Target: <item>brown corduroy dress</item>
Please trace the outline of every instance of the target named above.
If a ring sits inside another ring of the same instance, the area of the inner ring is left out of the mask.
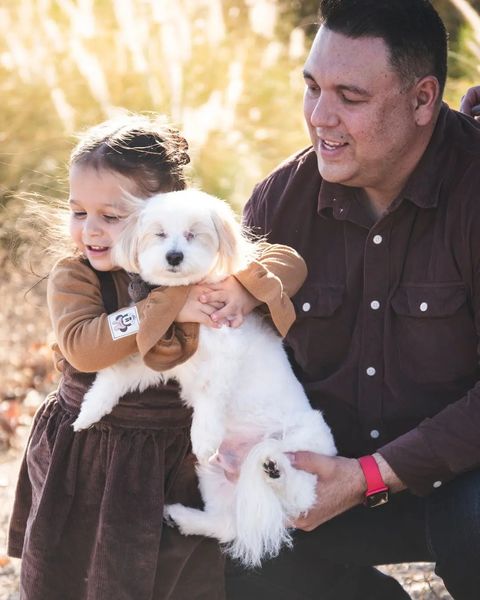
[[[171,384],[124,396],[111,414],[89,429],[74,434],[72,426],[84,395],[96,375],[81,373],[65,363],[60,388],[49,397],[38,411],[21,468],[9,533],[9,555],[22,558],[20,599],[28,600],[220,600],[224,598],[223,558],[216,541],[195,536],[184,536],[163,523],[163,503],[181,502],[191,506],[201,506],[189,441],[190,411],[181,404],[176,385]]]

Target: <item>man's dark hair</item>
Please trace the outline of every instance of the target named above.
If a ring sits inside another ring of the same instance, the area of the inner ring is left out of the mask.
[[[428,0],[320,0],[320,15],[321,23],[331,30],[351,38],[372,37],[382,38],[389,49],[391,64],[405,83],[410,83],[417,77],[432,75],[437,78],[440,86],[440,95],[443,94],[447,71],[447,33],[441,18]]]

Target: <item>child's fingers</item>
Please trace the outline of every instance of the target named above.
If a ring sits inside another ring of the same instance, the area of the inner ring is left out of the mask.
[[[226,303],[218,301],[220,302],[209,302],[208,304],[204,304],[204,306],[208,306],[213,307],[214,310],[217,311],[223,309],[225,306],[225,304]]]
[[[200,302],[207,304],[220,303],[223,305],[227,302],[227,294],[223,291],[214,291],[210,292],[202,293],[199,298]]]
[[[227,305],[222,307],[222,308],[211,313],[211,317],[214,321],[218,322],[224,319],[230,320],[238,315],[238,311],[231,306],[227,304]],[[204,305],[207,306],[209,305]]]
[[[202,317],[200,317],[198,321],[194,321],[202,325],[204,325],[208,327],[213,328],[219,329],[221,326],[221,324],[215,322],[209,317],[205,315]]]
[[[238,328],[239,327],[243,324],[244,320],[244,316],[241,314],[237,314],[233,319],[229,319],[230,323],[230,327],[234,328]]]
[[[221,309],[223,309],[223,304],[218,305],[206,304],[199,304],[197,308],[196,306],[196,310],[200,313],[208,315],[210,317]]]

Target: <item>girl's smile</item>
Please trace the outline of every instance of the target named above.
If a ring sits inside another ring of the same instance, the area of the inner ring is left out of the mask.
[[[122,198],[124,191],[137,196],[138,191],[134,182],[130,179],[118,173],[104,169],[96,169],[89,166],[73,165],[70,172],[70,206],[71,210],[70,225],[70,234],[77,247],[87,258],[94,268],[101,271],[107,271],[116,268],[111,259],[111,249],[119,234],[123,230],[126,216],[122,210]]]

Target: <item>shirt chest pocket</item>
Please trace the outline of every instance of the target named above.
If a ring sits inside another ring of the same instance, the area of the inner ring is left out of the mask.
[[[406,317],[425,319],[436,318],[446,318],[454,315],[466,302],[466,294],[464,284],[419,285],[416,284],[400,286],[392,298],[392,307],[397,314]]]
[[[466,303],[466,290],[463,283],[446,283],[408,284],[400,286],[395,292],[391,300],[392,313],[390,323],[392,334],[391,338],[403,376],[413,381],[423,383],[456,382],[468,377],[476,369],[477,359],[476,347],[477,339],[472,315]]]

